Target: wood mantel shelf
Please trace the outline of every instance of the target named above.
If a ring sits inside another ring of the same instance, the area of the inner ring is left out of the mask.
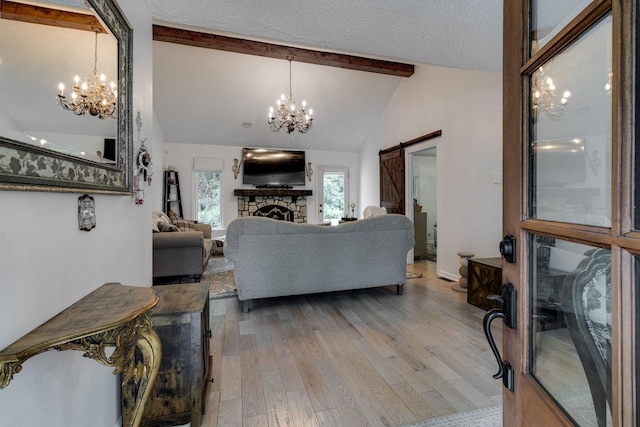
[[[248,197],[257,196],[280,196],[301,197],[312,196],[312,190],[278,189],[280,188],[262,188],[258,189],[234,189],[234,196],[250,196]]]
[[[145,404],[158,371],[161,355],[161,343],[150,322],[149,312],[159,301],[153,289],[148,288],[124,286],[118,283],[107,283],[85,297],[4,349],[0,353],[0,388],[6,388],[16,372],[20,372],[25,361],[32,357],[49,350],[78,350],[85,351],[84,356],[91,358],[106,366],[115,367],[114,374],[122,374],[122,384],[132,380],[137,386],[137,397],[122,406],[123,426],[139,426]],[[135,365],[134,355],[137,347],[142,355],[142,361]],[[109,358],[104,351],[106,346],[116,346],[115,350]]]

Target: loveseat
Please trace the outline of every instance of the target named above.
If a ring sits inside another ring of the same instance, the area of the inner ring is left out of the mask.
[[[344,290],[383,286],[396,284],[398,294],[402,294],[402,287],[406,280],[406,269],[407,253],[414,245],[414,231],[412,222],[404,215],[388,214],[332,226],[301,224],[260,217],[244,217],[232,221],[228,227],[224,247],[224,255],[234,263],[234,274],[238,298],[243,304],[243,310],[248,311],[248,301],[253,299]]]
[[[152,215],[153,223],[153,275],[154,281],[158,278],[164,278],[178,276],[192,276],[199,281],[210,255],[212,242],[211,237],[211,225],[180,219],[170,219],[160,211],[154,211]]]

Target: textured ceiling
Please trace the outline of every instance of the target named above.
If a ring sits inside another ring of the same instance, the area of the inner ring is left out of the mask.
[[[351,0],[347,1],[329,0],[234,1],[224,0],[147,0],[155,20],[192,27],[208,29],[216,33],[243,36],[262,40],[409,62],[441,65],[458,68],[487,71],[501,71],[502,21],[502,0]]]

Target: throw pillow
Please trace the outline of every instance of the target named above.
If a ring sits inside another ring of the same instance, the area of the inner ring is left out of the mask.
[[[383,215],[387,214],[387,211],[385,207],[371,206],[367,206],[363,212],[363,218],[367,218],[375,216]]]
[[[173,224],[169,224],[171,223],[167,224],[162,224],[160,227],[160,232],[179,232],[181,231],[178,227]]]
[[[178,227],[181,231],[196,231],[195,224],[194,222],[189,220],[179,219],[177,219],[177,218],[173,220],[173,224]]]
[[[160,226],[163,224],[169,224],[172,222],[164,212],[154,209],[152,211],[152,230],[155,232],[160,232]]]

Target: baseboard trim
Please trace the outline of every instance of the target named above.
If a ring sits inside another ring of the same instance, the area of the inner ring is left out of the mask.
[[[443,270],[439,269],[437,271],[438,276],[445,279],[456,282],[459,280],[460,276],[459,274],[453,274]]]

